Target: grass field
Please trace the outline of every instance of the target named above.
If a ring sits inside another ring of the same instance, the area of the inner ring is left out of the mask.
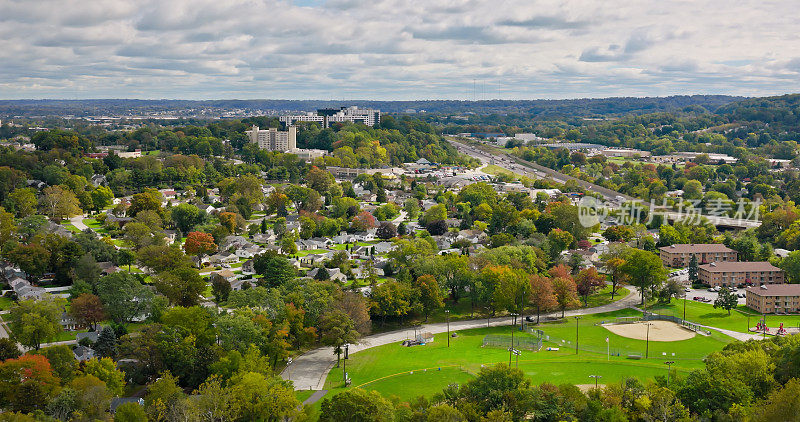
[[[751,314],[749,321],[751,327],[755,326],[756,322],[761,319],[761,315],[743,305],[738,306],[729,316],[725,309],[713,309],[714,305],[686,300],[686,320],[710,326],[741,332],[747,332],[748,320],[747,314]],[[782,323],[787,327],[796,327],[800,325],[800,315],[767,315],[766,319],[768,327],[777,327]],[[672,315],[683,318],[683,307],[684,299],[674,300],[670,305],[657,305],[651,308],[652,311],[661,314]]]
[[[5,310],[9,309],[13,306],[15,302],[11,299],[7,297],[1,296],[0,297],[0,310]]]
[[[637,315],[632,309],[602,314],[584,316],[579,322],[579,353],[575,353],[576,324],[574,318],[561,323],[543,324],[539,327],[549,339],[538,352],[523,351],[519,359],[519,367],[534,384],[543,382],[582,384],[592,383],[588,375],[601,375],[603,383],[615,382],[630,376],[647,379],[666,374],[665,360],[675,360],[673,368],[682,374],[703,366],[702,358],[714,351],[719,350],[734,339],[718,333],[675,342],[642,341],[619,336],[596,324],[616,317]],[[482,347],[485,335],[510,334],[511,327],[494,327],[461,331],[448,348],[445,334],[437,334],[434,342],[424,346],[404,347],[397,343],[380,346],[351,355],[346,365],[354,387],[358,386],[405,399],[436,393],[450,383],[467,381],[483,366],[510,361],[507,347]],[[342,368],[334,368],[327,378],[325,388],[334,393],[342,391]],[[643,358],[647,350],[649,359],[633,360],[628,358],[628,354],[640,354]],[[535,339],[533,335],[517,331],[515,335]],[[547,351],[547,347],[559,347],[559,351]],[[611,356],[607,356],[606,350],[610,350]]]
[[[504,174],[513,178],[517,179],[522,176],[521,174],[508,170],[496,165],[490,164],[483,168],[481,171],[487,174],[493,175]]]

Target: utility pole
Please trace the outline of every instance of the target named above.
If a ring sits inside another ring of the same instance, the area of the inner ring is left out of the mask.
[[[646,354],[645,358],[647,359],[649,355],[649,337],[650,325],[653,325],[649,322],[646,322],[647,326],[646,345]]]
[[[447,325],[447,339],[448,349],[450,346],[450,333],[449,320],[449,316],[450,310],[445,310]]]
[[[579,352],[579,321],[581,318],[581,316],[575,316],[576,322],[576,341],[575,350],[576,350],[575,354],[577,355]]]

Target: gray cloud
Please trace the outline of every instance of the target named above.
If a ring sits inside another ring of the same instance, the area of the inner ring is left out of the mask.
[[[505,0],[499,3],[480,0],[325,0],[42,0],[38,1],[0,0],[0,98],[109,97],[182,98],[472,98],[472,81],[487,85],[486,97],[545,98],[702,93],[752,95],[800,90],[800,48],[795,29],[800,13],[793,0],[741,0],[720,9],[714,0],[673,0],[619,3],[614,6],[588,0]]]

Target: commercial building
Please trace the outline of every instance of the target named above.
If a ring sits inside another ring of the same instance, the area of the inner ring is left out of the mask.
[[[308,161],[312,161],[315,159],[323,157],[328,154],[326,150],[316,149],[306,149],[294,148],[286,151],[286,153],[297,155],[301,160]]]
[[[687,267],[691,259],[692,255],[696,256],[698,264],[702,264],[714,262],[733,262],[737,260],[737,252],[721,244],[673,244],[675,245],[665,246],[660,248],[660,256],[664,265],[670,267]]]
[[[318,109],[316,113],[308,113],[285,116],[281,116],[280,120],[284,125],[289,126],[297,122],[316,122],[321,124],[323,128],[329,128],[332,123],[343,123],[347,122],[354,123],[361,123],[372,128],[375,124],[380,123],[381,111],[376,109],[364,109],[354,106],[350,107],[343,107],[339,109]]]
[[[296,126],[289,126],[287,131],[280,131],[276,128],[271,128],[263,130],[259,129],[259,127],[254,125],[251,130],[245,131],[252,143],[257,143],[260,149],[284,152],[292,149],[296,149]]]
[[[800,285],[796,284],[782,284],[778,285],[768,285],[751,287],[746,290],[746,306],[760,313],[795,313],[800,312]]]
[[[713,287],[720,286],[763,285],[781,284],[785,283],[785,277],[782,270],[765,261],[759,262],[714,262],[698,266],[698,277],[701,282]]]
[[[600,151],[601,154],[607,157],[636,158],[643,157],[650,157],[652,152],[635,149],[623,148],[607,148]]]

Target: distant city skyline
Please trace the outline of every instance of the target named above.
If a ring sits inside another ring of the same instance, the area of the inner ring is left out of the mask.
[[[627,2],[566,1],[455,1],[451,0],[373,1],[174,0],[24,1],[0,0],[0,99],[54,98],[235,99],[406,100],[431,99],[548,99],[707,94],[758,96],[800,92],[800,36],[796,31],[800,10],[792,0],[719,2],[708,0],[675,0]]]

